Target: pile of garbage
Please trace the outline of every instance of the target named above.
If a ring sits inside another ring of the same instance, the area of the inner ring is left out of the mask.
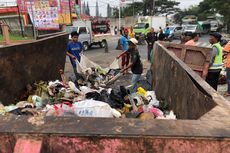
[[[19,99],[19,102],[15,105],[5,106],[0,103],[0,115],[6,115],[11,114],[18,115],[43,116],[52,116],[59,117],[64,116],[87,117],[119,118],[138,118],[143,120],[156,119],[177,119],[173,112],[168,109],[167,103],[163,101],[161,102],[156,99],[155,91],[145,91],[150,89],[149,85],[145,87],[141,85],[135,89],[135,92],[131,91],[123,86],[113,88],[109,88],[108,84],[113,82],[121,76],[119,72],[119,65],[115,60],[108,69],[104,69],[89,60],[83,56],[81,62],[77,64],[79,75],[77,81],[68,81],[62,69],[60,71],[61,81],[57,80],[56,81],[44,82],[45,81],[36,82],[32,85],[28,84],[25,91]]]
[[[143,120],[150,119],[176,119],[176,117],[172,111],[162,110],[168,107],[162,107],[163,102],[159,102],[156,98],[154,91],[145,91],[143,88],[139,87],[136,93],[132,93],[124,87],[120,85],[119,89],[104,88],[100,87],[96,89],[91,88],[87,86],[80,86],[75,83],[71,81],[65,82],[57,80],[56,81],[47,83],[42,81],[34,84],[35,88],[31,85],[27,85],[27,91],[22,95],[21,99],[25,99],[19,102],[15,105],[6,106],[0,105],[0,114],[3,115],[11,114],[18,115],[29,115],[33,116],[37,115],[46,116],[65,116],[88,117],[93,117],[116,118],[139,118]]]

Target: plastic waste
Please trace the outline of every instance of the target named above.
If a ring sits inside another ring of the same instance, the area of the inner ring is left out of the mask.
[[[85,100],[83,101],[74,103],[73,106],[75,115],[82,117],[99,117],[112,118],[113,116],[112,108],[106,103],[100,101],[90,100]]]
[[[154,91],[147,91],[146,93],[146,97],[149,102],[149,106],[152,106],[159,107],[159,101],[157,99]]]
[[[172,110],[171,110],[168,116],[167,114],[166,117],[168,119],[174,119],[175,121],[176,117],[176,116]]]
[[[1,102],[0,104],[0,115],[5,115],[6,113],[5,107]]]
[[[99,66],[97,66],[96,69],[99,74],[101,74],[106,75],[109,71],[109,69],[104,69]]]
[[[27,108],[18,108],[16,109],[15,109],[9,112],[10,113],[16,115],[34,115],[34,113],[33,113]],[[32,109],[31,107],[30,109]]]
[[[119,60],[117,59],[115,59],[109,67],[109,69],[119,69]]]
[[[141,87],[140,86],[137,90],[137,94],[142,95],[146,97],[147,95],[146,90]]]
[[[37,108],[42,108],[43,105],[42,98],[36,95],[32,96],[32,99],[33,103],[36,107]]]
[[[83,73],[84,75],[86,71],[84,70],[88,70],[86,69],[93,67],[95,68],[100,66],[99,65],[95,63],[88,59],[85,55],[81,55],[81,59],[80,63],[77,59],[76,61],[77,65],[77,69],[78,73]]]
[[[172,110],[169,112],[170,113],[164,116],[159,116],[155,119],[161,119],[172,120],[176,120],[176,116]]]
[[[26,101],[21,101],[19,102],[15,105],[19,108],[25,108],[27,106],[31,106],[33,109],[34,105],[35,104],[29,103]]]
[[[152,89],[152,85],[146,80],[141,80],[137,81],[138,82],[134,85],[133,90],[134,91],[138,91],[136,90],[140,87],[146,90],[147,91],[153,90]]]
[[[114,117],[119,118],[121,117],[121,113],[115,109],[112,109],[112,113]]]
[[[4,108],[6,112],[9,112],[18,108],[18,107],[14,105],[9,105],[11,106],[5,106]]]
[[[96,92],[90,92],[86,94],[86,99],[100,100],[100,95],[101,97],[100,93],[99,93],[95,91]]]
[[[153,107],[149,109],[149,113],[150,112],[154,114],[154,116],[159,117],[160,116],[164,116],[164,113],[159,109],[155,107]]]
[[[111,102],[110,101],[110,106],[113,108],[117,108],[122,109],[124,106],[124,100],[119,93],[114,90],[111,90],[111,95],[110,93],[109,98]]]
[[[125,104],[124,102],[124,106],[123,109],[122,109],[124,113],[130,112],[132,107],[133,106],[129,104]]]
[[[135,93],[134,93],[130,95],[129,94],[129,98],[131,102],[131,105],[133,103],[137,106],[144,105],[144,101],[143,103],[141,96],[139,94]]]
[[[47,105],[46,108],[46,112],[47,110],[46,116],[58,116],[56,117],[65,116],[75,116],[73,106],[71,103],[67,102],[65,102],[65,103],[53,105]]]
[[[111,106],[111,100],[109,98],[109,94],[106,90],[102,90],[100,93],[100,101],[107,103]]]
[[[87,93],[92,92],[94,91],[90,88],[86,86],[82,86],[78,89],[80,89],[82,94],[86,94]]]
[[[80,94],[81,92],[80,91],[71,80],[70,82],[69,80],[68,84],[71,90],[75,92],[76,93]]]

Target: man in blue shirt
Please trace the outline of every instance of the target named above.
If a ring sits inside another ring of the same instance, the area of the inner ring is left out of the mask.
[[[69,56],[71,63],[73,67],[73,69],[77,79],[78,79],[78,75],[79,76],[77,72],[76,61],[75,63],[76,58],[80,63],[81,58],[80,54],[81,55],[83,50],[83,46],[81,42],[78,41],[79,34],[76,32],[72,32],[71,35],[72,41],[69,42],[67,46],[67,55]]]
[[[120,41],[121,48],[123,52],[126,52],[126,55],[125,53],[123,57],[122,55],[122,62],[121,66],[122,64],[122,69],[126,68],[129,64],[129,60],[130,56],[128,52],[127,51],[129,48],[128,42],[129,38],[128,33],[129,35],[129,33],[128,29],[126,29],[124,30],[124,34],[125,35],[121,36]]]
[[[168,24],[166,24],[166,27],[164,33],[167,40],[170,34],[170,30]]]

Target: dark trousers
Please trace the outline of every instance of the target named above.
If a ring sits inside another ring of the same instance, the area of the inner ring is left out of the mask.
[[[230,68],[226,68],[226,73],[227,81],[228,89],[227,87],[227,91],[230,95]]]
[[[219,77],[221,70],[220,70],[216,72],[208,72],[208,74],[206,80],[207,83],[216,90],[217,90],[218,83]]]
[[[153,49],[153,45],[148,45],[148,53],[147,56],[149,62],[150,60],[151,52]]]

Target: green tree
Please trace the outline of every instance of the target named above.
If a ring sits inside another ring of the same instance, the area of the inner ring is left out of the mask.
[[[176,0],[161,0],[155,1],[155,8],[153,8],[153,0],[143,0],[143,2],[136,2],[132,4],[125,8],[125,15],[129,16],[132,15],[137,15],[137,14],[146,16],[147,15],[157,14],[164,13],[168,13],[170,11],[177,11],[180,9],[177,6],[181,3],[174,1]]]
[[[112,15],[112,10],[109,3],[108,5],[107,3],[107,17],[111,17]]]
[[[213,0],[212,5],[212,7],[216,10],[213,10],[220,14],[224,16],[224,21],[227,26],[228,30],[229,33],[230,31],[230,4],[229,0]]]
[[[181,17],[181,18],[185,16],[186,15],[197,15],[199,21],[200,20],[206,20],[208,16],[213,16],[217,13],[221,14],[224,18],[224,22],[226,26],[227,24],[228,30],[229,32],[230,30],[230,4],[229,0],[202,0],[204,1],[200,2],[198,6],[196,6],[190,7],[190,8],[180,12],[180,15],[177,15],[177,18]]]
[[[126,16],[130,16],[136,15],[140,14],[138,15],[143,15],[143,9],[145,4],[142,2],[135,2],[129,5],[129,6],[124,8],[125,17]]]
[[[118,7],[114,7],[112,10],[113,14],[112,16],[116,18],[120,17],[119,16],[119,8]]]
[[[181,2],[177,2],[173,0],[159,0],[155,2],[155,7],[156,5],[154,12],[157,13],[168,13],[170,11],[174,12],[179,10],[178,6],[180,3]],[[152,7],[153,0],[152,2],[152,0],[148,0],[146,1],[150,1],[151,5],[150,3],[151,6],[147,5],[149,6],[148,10],[149,8],[149,13],[151,13]]]

